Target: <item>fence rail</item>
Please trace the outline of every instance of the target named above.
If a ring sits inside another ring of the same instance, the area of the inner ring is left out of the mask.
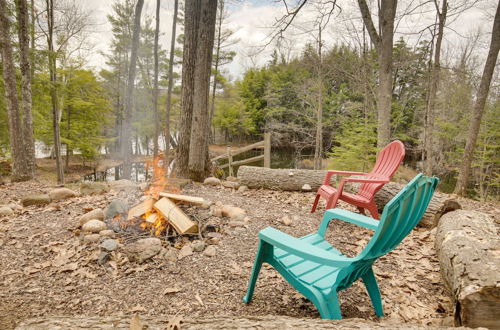
[[[213,162],[217,162],[221,160],[227,159],[227,163],[219,166],[220,169],[229,168],[229,175],[232,176],[234,175],[233,166],[237,166],[256,162],[264,159],[264,167],[270,168],[271,144],[271,137],[270,133],[264,133],[264,140],[255,143],[238,149],[232,149],[230,145],[227,148],[226,154],[220,155],[210,160]],[[237,161],[233,162],[233,157],[254,149],[264,149],[264,154]]]

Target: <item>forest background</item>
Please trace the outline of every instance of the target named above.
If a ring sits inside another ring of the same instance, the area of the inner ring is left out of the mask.
[[[331,168],[367,171],[374,161],[380,139],[377,135],[377,88],[380,78],[379,53],[364,24],[359,8],[330,1],[309,1],[296,18],[293,13],[303,2],[274,2],[273,6],[281,8],[276,18],[262,33],[262,41],[241,40],[231,15],[246,2],[218,0],[209,102],[211,144],[246,143],[261,140],[265,131],[273,132],[273,148],[285,150],[296,157],[296,166],[316,168]],[[177,147],[181,122],[181,80],[184,34],[184,2],[179,0],[173,52],[162,41],[155,50],[155,37],[167,38],[156,25],[155,2],[143,12],[137,52],[136,76],[129,85],[136,2],[131,0],[115,0],[107,17],[113,35],[105,51],[98,51],[97,23],[91,8],[76,0],[33,0],[27,4],[33,130],[37,154],[46,146],[50,154],[57,158],[54,128],[59,125],[61,172],[68,168],[70,156],[77,155],[85,162],[120,153],[124,130],[128,86],[133,85],[129,129],[133,154],[156,154],[166,146]],[[390,106],[390,138],[403,141],[407,150],[405,165],[445,179],[441,189],[452,191],[459,174],[488,49],[497,2],[493,1],[437,1],[399,1],[395,18],[395,33],[392,51],[392,92]],[[493,75],[478,134],[466,195],[482,200],[498,200],[500,193],[500,77],[497,69]],[[17,37],[22,28],[20,1],[5,2],[4,16],[10,21],[9,35],[12,45],[17,87],[21,92],[23,79],[21,41]],[[13,140],[8,123],[8,100],[5,93],[5,60],[2,56],[0,90],[0,157],[10,160]],[[239,55],[239,72],[233,75],[227,67]],[[460,21],[470,25],[465,33],[454,28]],[[471,12],[480,12],[481,21],[466,19]],[[158,55],[158,89],[155,85],[155,54]],[[162,4],[172,16],[174,0]],[[95,66],[96,52],[105,61],[103,66]],[[172,95],[168,96],[169,77],[172,79]],[[368,1],[371,10],[376,12],[377,3]]]

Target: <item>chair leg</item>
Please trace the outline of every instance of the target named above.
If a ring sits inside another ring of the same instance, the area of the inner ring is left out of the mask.
[[[341,320],[342,318],[339,301],[338,298],[336,291],[335,293],[331,293],[329,297],[328,306],[330,312],[331,318],[329,319],[337,320]]]
[[[366,208],[368,209],[370,213],[373,218],[378,220],[380,219],[380,215],[379,213],[376,205],[375,202],[373,202]]]
[[[382,302],[380,293],[377,282],[372,269],[370,269],[362,278],[367,290],[372,302],[373,307],[377,316],[380,317],[384,316]]]
[[[249,282],[247,292],[243,299],[243,302],[247,304],[250,302],[253,296],[255,286],[264,258],[265,247],[263,242],[259,240],[259,244],[252,271]]]
[[[314,213],[317,207],[320,197],[320,195],[318,194],[316,194],[315,200],[312,207],[311,212],[312,213]]]
[[[335,194],[329,197],[327,201],[326,210],[330,209],[335,208],[338,201],[339,197],[338,193]]]

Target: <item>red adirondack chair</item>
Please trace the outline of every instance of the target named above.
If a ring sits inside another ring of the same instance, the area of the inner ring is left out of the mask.
[[[316,210],[320,197],[326,198],[327,202],[326,209],[336,208],[335,207],[339,199],[357,206],[359,211],[364,215],[364,209],[368,209],[373,218],[378,219],[380,218],[374,199],[375,193],[381,189],[383,185],[389,182],[391,178],[398,168],[404,157],[405,153],[404,144],[397,140],[392,142],[382,149],[377,158],[376,163],[371,172],[367,173],[331,170],[326,174],[323,184],[318,190],[311,212],[312,214]],[[352,175],[365,176],[362,178],[356,178],[352,177],[342,178],[337,189],[330,185],[330,180],[333,174],[342,175]],[[344,186],[346,182],[358,182],[362,184],[357,194],[348,193],[343,191]]]

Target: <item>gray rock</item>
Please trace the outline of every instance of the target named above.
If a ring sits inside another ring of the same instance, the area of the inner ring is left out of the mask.
[[[203,252],[203,255],[211,257],[213,257],[215,256],[217,251],[216,252],[216,248],[212,245],[208,246]]]
[[[178,260],[180,260],[184,258],[193,254],[193,250],[191,246],[191,244],[187,244],[183,246],[179,252],[178,256]]]
[[[110,188],[108,184],[104,182],[83,181],[80,185],[80,191],[82,195],[102,194],[103,193],[109,192]]]
[[[227,188],[238,189],[240,185],[239,184],[238,182],[230,181],[223,181],[222,184],[222,186]]]
[[[0,207],[0,216],[9,216],[14,214],[14,212],[11,208],[7,206],[2,206],[4,207]]]
[[[233,176],[229,176],[225,179],[228,181],[235,182],[239,182],[238,178]]]
[[[92,243],[99,242],[101,238],[102,237],[98,234],[89,234],[84,236],[83,241],[85,243]]]
[[[47,204],[51,202],[51,197],[47,194],[34,194],[30,195],[27,195],[23,197],[22,196],[21,202],[24,207],[32,205],[43,205]]]
[[[307,192],[313,191],[312,190],[312,189],[310,185],[308,184],[304,184],[301,189],[302,191]]]
[[[280,220],[284,225],[288,226],[292,225],[293,222],[292,221],[289,216],[285,216],[280,219]]]
[[[171,262],[175,262],[178,260],[177,251],[176,249],[170,248],[165,248],[159,253],[161,253],[161,257],[162,257],[166,260]]]
[[[243,185],[238,188],[238,192],[244,192],[248,190],[248,187],[244,185]]]
[[[109,252],[101,251],[101,252],[98,257],[97,262],[98,264],[102,265],[106,263],[109,259]]]
[[[49,192],[49,195],[52,200],[62,200],[73,197],[77,196],[78,194],[74,191],[70,189],[66,188],[62,187],[64,188],[58,188],[54,189]]]
[[[113,230],[109,229],[105,229],[107,230],[103,230],[99,232],[99,235],[102,237],[114,238],[116,237],[116,233]]]
[[[205,179],[203,183],[206,185],[217,186],[221,184],[221,183],[220,179],[213,177],[209,177]]]
[[[98,233],[102,231],[107,229],[107,225],[102,221],[95,219],[94,219],[87,221],[82,227],[82,231],[87,232]]]
[[[138,185],[139,189],[142,189],[140,190],[144,191],[149,187],[149,183],[147,182],[143,182]]]
[[[228,226],[231,227],[244,227],[245,225],[246,224],[242,221],[232,221],[228,223]]]
[[[222,207],[222,215],[228,217],[232,220],[240,221],[243,220],[246,215],[246,211],[238,207],[230,206],[231,205],[226,205]]]
[[[195,241],[192,243],[192,247],[193,251],[198,252],[202,252],[205,248],[206,245],[205,244],[203,241]]]
[[[125,201],[117,199],[118,200],[114,200],[109,204],[104,213],[105,219],[112,219],[117,215],[121,214],[122,215],[126,215],[128,212],[129,208],[128,204]]]
[[[244,227],[237,227],[233,230],[238,233],[243,233],[247,231],[248,230]]]
[[[120,179],[122,180],[110,181],[109,184],[113,190],[122,191],[134,191],[140,189],[137,183],[134,182],[130,180],[124,179]]]
[[[112,239],[105,239],[100,245],[101,249],[105,250],[106,251],[111,252],[117,249],[118,247],[118,243],[116,240]]]
[[[124,251],[130,261],[135,261],[141,263],[150,258],[156,255],[160,252],[162,248],[160,239],[156,238],[144,238],[146,239],[141,239],[133,243],[129,244],[125,246]]]
[[[79,221],[80,225],[81,226],[90,220],[94,219],[99,220],[104,220],[104,212],[101,210],[103,209],[98,208],[86,213],[80,217]]]

